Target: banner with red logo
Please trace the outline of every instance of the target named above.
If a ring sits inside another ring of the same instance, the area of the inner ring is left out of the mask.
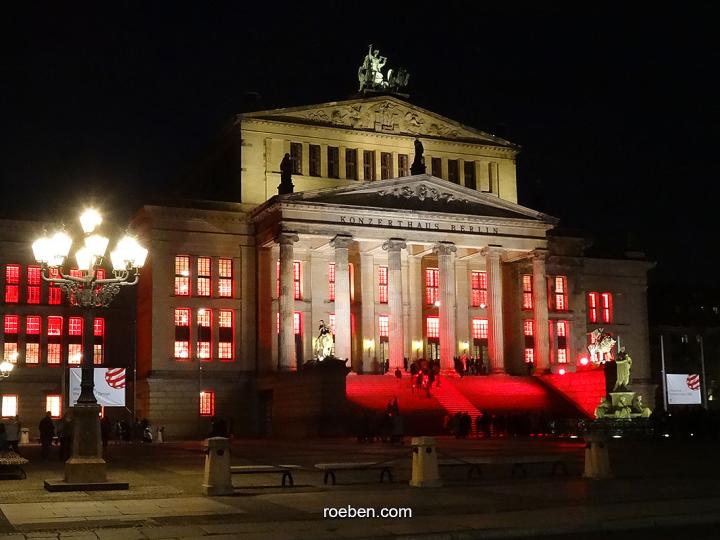
[[[700,377],[698,374],[666,374],[667,386],[668,404],[674,405],[697,404],[702,404]]]
[[[126,368],[94,368],[94,391],[98,404],[104,406],[125,406],[126,372]],[[82,370],[79,368],[70,368],[70,406],[74,406],[80,394],[80,387]]]

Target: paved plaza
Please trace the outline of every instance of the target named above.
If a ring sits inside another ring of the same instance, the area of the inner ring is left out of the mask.
[[[296,474],[294,488],[281,488],[279,476],[235,476],[236,494],[228,497],[204,497],[201,493],[204,457],[200,442],[110,446],[108,450],[110,477],[131,482],[129,491],[54,493],[44,491],[43,480],[62,476],[61,461],[40,462],[38,447],[31,446],[20,449],[30,459],[25,480],[0,481],[0,538],[148,539],[181,538],[309,539],[340,538],[518,538],[523,537],[572,538],[603,538],[615,531],[633,531],[633,537],[674,538],[672,532],[694,530],[694,538],[711,538],[716,523],[720,523],[720,473],[714,463],[719,445],[689,441],[612,441],[610,451],[615,479],[603,481],[582,480],[584,444],[577,440],[462,440],[439,438],[439,451],[446,456],[551,454],[562,456],[570,468],[567,476],[552,476],[548,466],[529,466],[527,477],[513,476],[508,466],[485,467],[482,478],[469,480],[465,468],[442,470],[444,487],[429,489],[409,488],[411,449],[379,443],[361,444],[349,439],[285,441],[267,440],[240,440],[233,443],[232,464],[294,463],[305,467]],[[339,472],[337,486],[324,485],[321,473],[311,468],[317,462],[378,460],[397,459],[394,483],[379,484],[377,471]],[[344,519],[323,517],[325,508],[410,508],[413,516],[404,518]]]

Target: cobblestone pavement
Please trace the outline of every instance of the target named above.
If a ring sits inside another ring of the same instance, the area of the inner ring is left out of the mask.
[[[492,538],[547,534],[578,536],[592,531],[627,530],[655,531],[682,523],[702,530],[720,521],[720,473],[713,460],[720,448],[717,444],[671,441],[612,441],[610,451],[615,479],[597,482],[582,479],[583,444],[572,440],[458,440],[441,438],[439,452],[450,456],[550,454],[563,456],[569,465],[569,476],[550,476],[547,466],[530,467],[527,478],[513,477],[508,467],[487,467],[481,480],[468,480],[465,469],[443,469],[444,487],[433,489],[409,488],[410,448],[375,444],[359,444],[346,438],[300,441],[238,440],[233,443],[233,464],[295,463],[307,468],[295,475],[296,487],[282,489],[276,476],[236,476],[236,495],[227,497],[202,497],[201,488],[204,457],[198,442],[121,446],[110,446],[107,457],[110,476],[131,482],[129,491],[50,493],[43,489],[43,479],[62,477],[61,461],[41,462],[37,446],[20,448],[30,460],[27,479],[0,481],[0,533],[0,538],[86,538],[101,539],[228,538],[265,539],[418,537],[457,538]],[[399,465],[394,484],[379,484],[377,472],[338,473],[338,486],[326,486],[312,465],[317,462],[376,460],[397,458]],[[384,519],[323,519],[324,508],[367,508],[400,507],[412,510],[412,518]]]

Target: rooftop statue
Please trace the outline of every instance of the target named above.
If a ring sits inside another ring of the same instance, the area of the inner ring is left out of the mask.
[[[405,69],[401,68],[397,70],[387,69],[387,80],[382,72],[387,62],[387,57],[380,56],[379,49],[374,50],[371,43],[367,54],[358,70],[359,90],[361,92],[370,90],[379,91],[385,90],[394,92],[407,85],[409,80],[409,74]]]

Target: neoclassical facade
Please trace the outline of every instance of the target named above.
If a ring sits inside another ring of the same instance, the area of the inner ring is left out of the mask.
[[[202,424],[202,417],[219,414],[232,418],[238,432],[257,432],[258,417],[276,412],[282,386],[285,406],[292,408],[292,375],[312,358],[320,321],[331,326],[335,352],[358,375],[376,373],[385,359],[393,370],[419,358],[438,358],[446,372],[452,372],[454,357],[465,355],[486,361],[493,373],[527,374],[531,362],[535,373],[570,373],[587,366],[589,332],[602,326],[633,354],[635,385],[651,399],[646,306],[646,273],[650,265],[641,258],[607,259],[588,257],[585,240],[557,234],[558,219],[518,205],[515,169],[518,146],[390,96],[374,96],[341,102],[241,114],[195,173],[193,179],[226,202],[191,201],[143,208],[134,222],[150,247],[150,267],[140,288],[138,326],[139,400],[155,425],[168,424],[179,432]],[[281,160],[287,154],[292,158],[294,193],[278,195]],[[424,145],[425,174],[410,174],[416,138]],[[274,403],[268,411],[267,396],[275,390]]]

